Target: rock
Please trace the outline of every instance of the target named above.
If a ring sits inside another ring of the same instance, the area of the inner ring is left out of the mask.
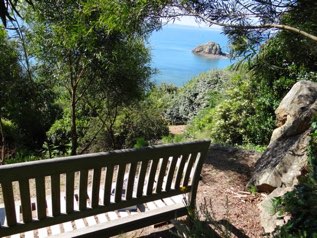
[[[214,57],[219,57],[228,56],[228,55],[222,52],[220,45],[214,42],[208,42],[208,43],[201,45],[198,46],[194,49],[191,51],[195,54],[202,56],[216,58]]]
[[[276,188],[281,186],[292,187],[297,183],[297,177],[301,174],[307,163],[307,155],[306,150],[309,140],[309,131],[311,119],[317,113],[317,83],[306,81],[298,81],[292,88],[282,101],[276,111],[278,128],[273,131],[270,143],[267,149],[256,163],[254,173],[248,185],[255,185],[260,192],[271,192]]]
[[[307,155],[307,147],[309,143],[310,126],[312,118],[317,114],[317,83],[306,81],[298,81],[292,88],[284,98],[275,112],[277,117],[277,122],[278,128],[273,132],[269,146],[255,165],[255,170],[247,186],[256,186],[258,192],[263,192],[270,193],[266,199],[259,205],[261,212],[261,222],[266,232],[273,232],[277,226],[281,226],[287,222],[288,216],[280,217],[276,214],[272,214],[272,200],[276,197],[283,196],[286,192],[291,191],[298,182],[298,177],[306,173],[306,168],[308,160]]]
[[[290,189],[292,188],[285,188],[287,189],[281,188],[276,188],[270,195],[266,196],[258,206],[260,211],[260,221],[265,233],[271,233],[275,230],[277,226],[281,226],[285,224],[289,218],[289,216],[279,216],[279,214],[275,212],[275,209],[272,202],[275,197],[279,197],[292,190]]]

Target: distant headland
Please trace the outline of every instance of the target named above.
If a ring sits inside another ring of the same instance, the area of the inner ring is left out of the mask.
[[[214,42],[208,42],[208,43],[200,45],[193,49],[192,51],[194,54],[208,58],[216,59],[219,58],[228,58],[229,56],[230,55],[223,52],[222,51],[220,45]]]

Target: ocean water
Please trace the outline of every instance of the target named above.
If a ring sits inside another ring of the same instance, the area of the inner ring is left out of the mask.
[[[158,84],[163,83],[172,83],[178,86],[182,86],[192,78],[203,72],[213,69],[221,69],[227,67],[233,63],[230,59],[210,59],[195,55],[192,53],[192,49],[199,45],[212,41],[220,44],[223,52],[228,52],[228,38],[217,29],[201,28],[192,26],[172,25],[166,25],[159,31],[152,33],[149,40],[149,46],[151,50],[152,58],[151,66],[159,71],[152,77],[152,81]]]

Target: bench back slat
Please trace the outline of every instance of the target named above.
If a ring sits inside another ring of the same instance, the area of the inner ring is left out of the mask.
[[[0,237],[51,225],[74,220],[81,218],[128,207],[189,192],[189,201],[194,203],[200,171],[210,143],[209,141],[194,142],[150,147],[142,149],[135,149],[83,155],[10,165],[0,166],[0,181],[6,214],[7,223],[0,228]],[[35,183],[37,216],[32,211],[30,189],[32,181]],[[15,206],[14,199],[19,196],[22,204],[22,212],[23,224],[15,217],[21,213]],[[12,183],[18,183],[21,190],[19,195],[15,194]],[[77,196],[79,205],[76,209],[73,197]],[[91,199],[88,204],[88,193]],[[77,193],[77,184],[80,189]],[[79,176],[79,184],[76,183]],[[99,196],[103,191],[103,196]]]
[[[51,188],[52,194],[51,192],[52,210],[52,215],[55,217],[60,215],[61,214],[60,211],[61,206],[60,203],[60,174],[53,174],[51,177]]]
[[[107,206],[110,204],[111,192],[112,187],[113,173],[114,168],[111,164],[111,166],[107,166],[106,173],[105,181],[104,186],[104,205]]]
[[[32,214],[30,196],[30,191],[29,180],[20,180],[19,182],[19,186],[21,198],[22,213],[23,217],[23,222],[26,223],[31,222],[32,220]]]
[[[88,174],[88,170],[86,169],[80,171],[79,188],[79,210],[83,210],[87,209],[87,200],[88,196],[87,192]]]
[[[93,182],[91,198],[91,204],[92,208],[94,208],[98,207],[99,203],[100,186],[101,178],[101,168],[94,168],[93,173]]]
[[[186,170],[184,177],[183,186],[186,187],[188,186],[190,175],[195,162],[197,157],[197,153],[192,153],[188,159],[187,168],[186,166],[185,172]]]
[[[119,170],[116,177],[115,196],[115,202],[121,202],[122,198],[123,189],[124,177],[126,168],[125,164],[119,166]]]
[[[45,193],[46,195],[45,188],[45,177],[41,177],[43,176],[36,178],[36,191],[37,209],[37,215],[39,220],[45,219],[46,217],[46,206]]]
[[[151,161],[151,168],[149,172],[149,177],[147,185],[147,189],[146,193],[147,195],[151,195],[153,193],[154,187],[155,175],[156,177],[157,170],[159,159],[160,158],[156,158]]]
[[[66,213],[69,214],[73,213],[74,211],[74,182],[75,176],[74,172],[70,172],[66,174]]]
[[[167,171],[167,166],[169,161],[168,158],[163,158],[159,172],[157,184],[156,188],[156,192],[159,193],[163,190],[163,182],[165,181],[163,181]]]
[[[168,175],[166,184],[165,189],[165,191],[169,192],[171,190],[172,180],[173,180],[175,171],[176,165],[178,161],[178,157],[172,156],[174,157],[170,157],[170,163]]]
[[[128,177],[128,181],[126,194],[126,199],[129,200],[132,198],[134,185],[135,185],[136,172],[137,168],[137,163],[135,162],[131,162],[133,163],[130,163],[129,173]]]
[[[3,198],[5,206],[6,216],[8,226],[15,226],[17,223],[15,208],[14,197],[12,183],[11,181],[6,183],[1,184],[2,188]]]
[[[182,155],[180,159],[181,159],[177,173],[176,179],[175,182],[175,187],[180,187],[181,180],[184,176],[184,171],[185,163],[188,162],[189,157],[190,159],[191,154],[185,154],[183,155]]]
[[[141,167],[138,179],[137,192],[137,197],[142,197],[143,193],[145,178],[148,165],[148,161],[142,161],[141,166]]]

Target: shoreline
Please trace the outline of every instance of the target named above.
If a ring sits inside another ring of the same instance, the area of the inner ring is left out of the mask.
[[[201,53],[197,53],[193,52],[193,54],[197,56],[206,58],[211,59],[229,59],[230,57],[226,55],[217,55],[209,54]]]

